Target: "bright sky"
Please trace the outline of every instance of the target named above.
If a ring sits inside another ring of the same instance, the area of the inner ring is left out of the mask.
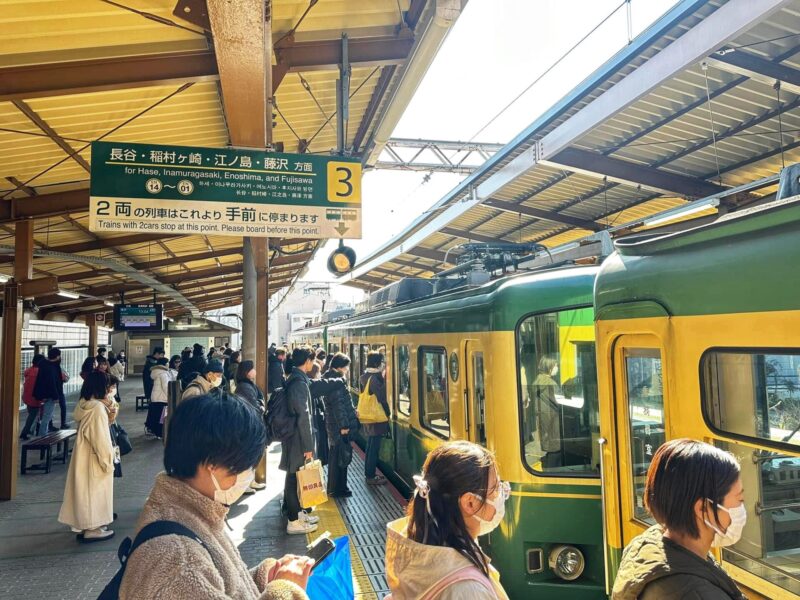
[[[398,137],[467,141],[508,103],[555,62],[558,58],[621,4],[621,0],[470,0],[443,45],[393,134]],[[415,218],[457,185],[463,175],[435,174],[424,184],[425,173],[389,171],[371,171],[364,175],[362,187],[363,207],[363,239],[345,241],[356,250],[359,261],[400,232]],[[628,43],[627,11],[622,7],[600,28],[475,139],[479,141],[506,143]],[[631,0],[632,35],[637,35],[675,4],[675,0]],[[331,240],[321,248],[303,281],[333,281],[326,268],[327,257],[339,242]],[[334,297],[344,301],[359,300],[363,292],[346,286],[335,286]]]

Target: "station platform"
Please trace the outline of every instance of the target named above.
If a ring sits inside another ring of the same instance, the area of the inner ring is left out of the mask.
[[[0,504],[0,599],[19,600],[32,598],[94,600],[118,569],[117,548],[125,536],[133,536],[136,522],[157,474],[163,470],[161,442],[144,436],[145,411],[135,412],[134,397],[141,392],[141,378],[133,377],[122,383],[120,421],[129,433],[134,451],[122,459],[123,478],[115,480],[114,505],[119,518],[112,526],[116,534],[112,540],[90,544],[79,544],[70,529],[57,521],[68,466],[55,462],[49,474],[33,471],[18,478],[18,494],[14,500]],[[268,452],[267,488],[244,498],[231,508],[229,515],[230,535],[249,567],[268,557],[279,557],[288,553],[303,554],[307,543],[326,530],[335,538],[344,535],[350,535],[355,598],[359,600],[381,599],[389,593],[384,571],[386,523],[403,515],[404,499],[390,486],[367,486],[363,476],[363,456],[357,451],[349,470],[349,485],[355,494],[349,499],[331,499],[314,512],[320,519],[319,530],[307,536],[290,536],[285,533],[286,521],[280,510],[285,472],[279,470],[280,445],[273,445]],[[76,398],[67,403],[70,417]],[[39,457],[32,452],[30,463],[36,463]]]

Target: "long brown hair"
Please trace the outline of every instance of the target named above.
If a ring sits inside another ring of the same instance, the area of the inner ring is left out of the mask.
[[[429,453],[424,464],[422,477],[427,494],[418,488],[408,507],[408,539],[428,545],[453,548],[470,560],[488,578],[489,570],[484,554],[469,532],[458,502],[463,494],[471,492],[485,498],[489,497],[493,490],[488,489],[491,471],[497,469],[495,456],[480,445],[465,441],[456,441],[443,444]]]

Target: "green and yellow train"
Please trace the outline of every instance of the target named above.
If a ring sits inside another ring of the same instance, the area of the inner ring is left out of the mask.
[[[388,395],[392,408],[392,439],[382,446],[381,466],[406,493],[430,449],[448,439],[471,439],[497,453],[502,477],[512,483],[512,494],[503,524],[483,541],[511,598],[561,599],[606,599],[625,544],[652,522],[642,503],[643,478],[654,450],[667,439],[689,436],[723,446],[741,457],[749,521],[742,541],[722,554],[723,563],[752,598],[796,599],[800,593],[800,275],[800,200],[783,200],[682,233],[650,238],[624,238],[601,266],[577,266],[522,273],[360,314],[339,322],[295,332],[294,343],[321,343],[329,352],[342,351],[351,356],[354,391],[368,351],[378,349],[386,354]]]

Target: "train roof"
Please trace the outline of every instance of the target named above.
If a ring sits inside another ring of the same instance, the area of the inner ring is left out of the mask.
[[[329,331],[346,328],[356,328],[373,329],[387,322],[402,322],[408,331],[430,332],[508,330],[513,330],[522,315],[571,307],[591,305],[594,282],[599,266],[570,266],[526,273],[522,272],[492,280],[480,286],[463,288],[359,314],[327,325]],[[309,332],[323,329],[318,326],[304,330]]]
[[[655,316],[681,316],[790,310],[800,309],[800,288],[796,274],[800,253],[800,196],[794,196],[723,217],[709,224],[678,233],[654,236],[633,236],[616,241],[616,252],[604,261],[595,286],[595,304],[598,320]]]

